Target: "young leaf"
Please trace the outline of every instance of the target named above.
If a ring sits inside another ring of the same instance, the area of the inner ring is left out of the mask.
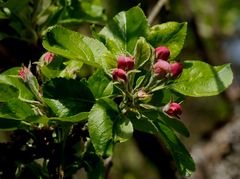
[[[92,92],[95,97],[95,98],[99,98],[108,96],[112,94],[113,90],[113,84],[105,74],[103,70],[98,70],[89,78],[88,82],[88,86],[89,88]]]
[[[128,52],[133,55],[134,48],[136,44],[139,37],[146,37],[146,36],[148,29],[148,23],[146,18],[143,12],[140,7],[134,7],[129,10],[125,12],[121,12],[114,17],[112,21],[109,22],[107,26],[106,26],[101,30],[99,34],[102,40],[106,45],[111,52],[117,55]]]
[[[66,110],[68,109],[69,111],[66,116],[71,116],[79,113],[89,111],[93,105],[95,101],[94,97],[90,90],[86,85],[86,84],[77,80],[61,78],[56,78],[49,81],[43,85],[43,97],[51,99],[58,100],[57,104],[53,100],[50,106],[48,107],[51,107],[53,111],[58,111],[57,108],[63,109]],[[65,113],[64,116],[66,115]]]
[[[184,146],[176,136],[172,130],[162,123],[158,123],[157,125],[158,127],[160,136],[163,140],[169,149],[173,157],[176,162],[179,173],[184,176],[189,176],[195,169],[195,165],[193,160],[191,156],[188,152],[186,148]]]
[[[174,59],[181,51],[183,47],[186,35],[187,29],[187,23],[168,22],[166,23],[165,23],[151,27],[147,39],[153,47],[164,46],[168,47],[170,50],[170,60]]]
[[[146,62],[150,61],[151,57],[153,53],[152,51],[153,51],[152,47],[150,46],[142,36],[137,42],[134,52],[135,62],[135,68],[137,69],[143,66]]]
[[[132,137],[133,131],[133,126],[130,120],[127,118],[123,116],[118,116],[120,117],[116,119],[114,125],[114,129],[113,129],[115,133],[114,139],[116,140],[114,141],[124,142],[128,140]]]
[[[60,55],[69,59],[78,60],[79,60],[87,64],[98,68],[102,68],[107,69],[114,68],[116,65],[116,61],[114,58],[103,44],[99,41],[82,35],[78,33],[59,26],[54,26],[50,28],[49,28],[43,39],[43,46],[48,50],[56,54]]]
[[[111,120],[109,114],[108,116],[107,111],[104,106],[100,105],[101,104],[96,103],[91,110],[88,117],[89,117],[88,124],[90,138],[92,142],[97,154],[100,155],[104,155],[108,149],[112,142],[113,134],[112,130],[113,124],[112,120]]]
[[[41,67],[39,67],[41,72],[44,77],[43,81],[44,80],[50,80],[50,79],[59,77],[61,72],[63,71],[65,67],[64,62],[67,61],[63,58],[59,56],[55,56],[53,61],[47,65],[39,65]],[[41,64],[42,63],[44,64],[44,61],[43,60],[39,62]]]
[[[216,95],[223,91],[224,90],[231,84],[233,79],[233,75],[229,64],[218,66],[213,67],[206,63],[199,61],[185,61],[184,64],[184,69],[182,74],[181,74],[180,78],[176,79],[173,83],[169,85],[169,88],[187,96],[199,97],[202,96],[211,96]]]

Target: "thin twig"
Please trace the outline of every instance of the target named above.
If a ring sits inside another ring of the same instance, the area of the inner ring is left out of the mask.
[[[161,9],[164,5],[165,4],[167,3],[167,0],[158,0],[157,4],[155,5],[152,11],[149,15],[148,20],[149,24],[152,24],[154,20],[160,11]]]
[[[108,157],[108,158],[104,160],[105,172],[105,178],[108,178],[110,170],[113,165],[112,157]]]

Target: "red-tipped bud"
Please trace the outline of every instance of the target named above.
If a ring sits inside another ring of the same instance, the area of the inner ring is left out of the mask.
[[[122,69],[126,71],[132,70],[134,67],[134,62],[135,64],[134,59],[135,58],[120,55],[118,58],[118,68]]]
[[[28,73],[30,72],[28,68],[24,66],[24,67],[21,68],[18,73],[18,76],[24,80],[25,81],[26,81]]]
[[[179,118],[179,115],[183,114],[182,113],[182,109],[180,104],[173,102],[174,103],[167,104],[163,109],[163,111],[169,115],[171,117],[175,117]]]
[[[157,61],[153,66],[153,70],[156,75],[160,77],[163,77],[170,72],[170,64],[166,61],[160,59],[160,60]]]
[[[179,62],[175,62],[177,63],[174,63],[170,65],[171,67],[171,73],[172,77],[177,77],[182,73],[183,67],[183,65]]]
[[[47,61],[45,62],[50,63],[55,57],[54,53],[48,52],[44,55],[44,61]]]
[[[113,80],[114,80],[117,81],[115,80],[122,81],[126,81],[127,79],[127,75],[126,71],[125,71],[122,69],[117,69],[113,70],[112,74]]]
[[[155,50],[156,57],[157,59],[161,59],[167,61],[170,55],[170,51],[167,47],[163,46],[159,46],[161,47],[157,47]]]

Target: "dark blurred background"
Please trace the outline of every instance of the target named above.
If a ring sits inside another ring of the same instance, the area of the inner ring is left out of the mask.
[[[184,48],[181,53],[177,58],[181,60],[201,60],[214,65],[221,65],[225,63],[230,63],[234,74],[234,82],[227,90],[218,96],[199,98],[187,98],[183,104],[183,114],[181,119],[189,129],[191,134],[190,138],[180,138],[192,153],[193,157],[197,163],[198,171],[191,177],[195,179],[219,178],[227,179],[239,178],[238,169],[240,172],[240,160],[231,165],[232,155],[238,152],[240,156],[240,150],[237,145],[240,140],[240,135],[237,131],[238,127],[239,103],[239,87],[240,71],[238,70],[240,65],[240,1],[228,0],[142,0],[99,0],[99,4],[103,5],[109,19],[120,11],[128,9],[139,4],[144,11],[147,17],[154,17],[150,20],[152,25],[169,21],[188,22],[188,32]],[[166,155],[165,150],[161,148],[161,143],[156,136],[142,136],[142,134],[135,134],[133,139],[128,142],[117,145],[113,159],[113,166],[110,173],[109,178],[116,179],[137,179],[142,178],[151,179],[180,177],[168,172],[176,172],[171,169],[172,162],[170,157]],[[14,66],[19,66],[23,63],[28,64],[28,62],[38,60],[45,50],[41,46],[41,38],[36,41],[24,41],[14,38],[4,38],[0,36],[0,71],[3,71]],[[0,31],[11,31],[11,29],[6,29],[6,20],[1,18],[0,25]],[[89,33],[89,26],[83,23],[78,27],[85,33]],[[231,171],[235,166],[237,172],[225,172],[223,163],[227,160],[231,162],[227,164],[226,171]],[[80,172],[83,178],[85,175]],[[211,157],[214,153],[215,158]],[[1,140],[5,140],[3,136]]]

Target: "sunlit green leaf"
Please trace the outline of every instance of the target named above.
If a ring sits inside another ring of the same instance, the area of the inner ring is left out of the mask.
[[[85,36],[84,36],[77,32],[75,32],[59,26],[54,26],[50,28],[49,28],[43,39],[43,46],[48,50],[64,57],[69,58],[67,59],[79,60],[87,64],[98,68],[102,68],[107,69],[114,68],[116,65],[116,61],[114,58],[104,45],[99,41],[95,39]]]
[[[134,52],[135,64],[135,68],[137,68],[137,69],[145,65],[146,62],[150,62],[150,64],[152,64],[152,60],[153,50],[151,46],[146,41],[142,36],[137,42]]]
[[[97,154],[102,155],[104,155],[108,149],[112,142],[113,137],[113,133],[112,129],[113,127],[113,123],[109,115],[108,115],[105,107],[99,104],[95,104],[89,114],[89,116],[88,125],[90,138],[92,142]]]
[[[156,25],[150,28],[150,31],[147,38],[150,43],[153,47],[164,46],[168,47],[170,50],[170,59],[175,59],[176,57],[181,51],[183,47],[186,35],[187,29],[187,23],[168,22],[158,25]]]
[[[184,64],[184,69],[179,79],[176,80],[168,87],[178,92],[187,96],[199,97],[204,96],[211,96],[216,95],[223,91],[224,90],[231,84],[233,79],[233,75],[229,64],[218,66],[213,67],[206,63],[199,61],[185,61]]]
[[[99,34],[102,40],[106,45],[110,51],[117,55],[122,54],[128,52],[132,55],[136,44],[139,37],[145,37],[147,33],[148,29],[148,23],[146,18],[143,12],[140,7],[134,7],[129,10],[125,12],[121,12],[114,17],[112,21],[111,21],[101,30]]]

